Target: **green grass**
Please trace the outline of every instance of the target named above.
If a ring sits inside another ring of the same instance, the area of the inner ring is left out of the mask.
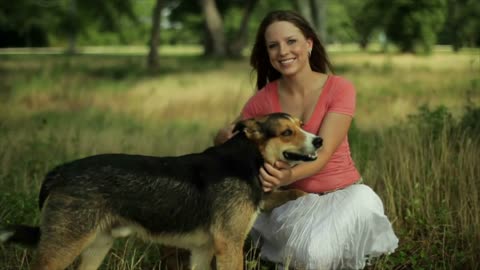
[[[103,49],[72,57],[59,54],[34,54],[9,52],[0,56],[0,221],[10,223],[37,223],[38,219],[36,196],[43,176],[53,166],[66,161],[98,153],[119,152],[159,155],[176,155],[200,151],[209,146],[216,130],[236,117],[243,104],[253,92],[254,83],[247,60],[208,59],[194,55],[194,49],[183,55],[175,49],[166,50],[162,57],[160,70],[154,73],[146,70],[144,52],[126,48]],[[369,269],[479,269],[480,211],[479,201],[480,177],[479,161],[480,145],[478,122],[480,98],[480,62],[478,49],[454,54],[443,50],[431,56],[421,56],[369,53],[333,50],[331,54],[337,73],[351,80],[357,88],[357,110],[350,138],[353,156],[366,182],[380,195],[400,241],[398,251],[377,260]],[[120,241],[104,263],[104,269],[159,269],[161,265],[158,246],[131,239]],[[27,269],[32,253],[24,249],[0,246],[0,269]],[[267,263],[257,261],[250,249],[248,256],[250,269],[267,269]]]

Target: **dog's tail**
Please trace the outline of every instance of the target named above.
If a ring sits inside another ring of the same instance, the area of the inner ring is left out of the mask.
[[[0,227],[0,243],[5,243],[10,244],[8,243],[19,244],[28,247],[36,247],[39,241],[40,237],[40,231],[39,227],[36,227],[24,225],[7,225],[9,226]]]

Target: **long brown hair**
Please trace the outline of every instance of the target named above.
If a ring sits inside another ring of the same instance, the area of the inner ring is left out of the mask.
[[[273,23],[279,21],[284,21],[289,22],[299,28],[305,37],[313,41],[312,51],[309,60],[312,70],[317,72],[326,73],[333,70],[332,66],[329,60],[325,49],[316,33],[307,21],[300,15],[293,11],[283,10],[269,12],[262,21],[257,32],[256,38],[250,58],[250,64],[257,74],[257,90],[262,89],[267,83],[280,78],[281,74],[273,68],[270,62],[266,46],[265,33],[267,27]]]

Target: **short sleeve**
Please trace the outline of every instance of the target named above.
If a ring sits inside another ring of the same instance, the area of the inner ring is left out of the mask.
[[[255,95],[249,98],[249,99],[244,106],[242,110],[242,119],[246,119],[256,117],[254,116],[258,115],[258,108],[256,100]]]
[[[266,87],[257,92],[247,101],[242,110],[242,119],[246,119],[265,115],[274,112],[274,106],[272,102],[272,89],[269,83]]]
[[[327,112],[334,112],[349,115],[353,117],[355,112],[356,104],[356,91],[352,83],[342,78],[336,83],[334,91],[332,93],[330,105]]]

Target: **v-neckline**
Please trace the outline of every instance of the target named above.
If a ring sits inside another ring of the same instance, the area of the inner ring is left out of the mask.
[[[308,119],[303,121],[303,125],[307,126],[309,125],[314,115],[316,115],[317,111],[318,109],[319,111],[319,105],[318,107],[319,102],[325,94],[325,93],[328,88],[327,86],[329,85],[332,77],[333,76],[328,74],[326,79],[321,88],[321,92],[318,96],[317,101],[316,99],[314,110],[313,108],[312,114],[308,116]],[[276,86],[274,97],[274,101],[276,108],[279,112],[284,112],[281,105],[280,100],[280,95],[279,91],[280,87],[280,80],[277,80],[275,84]]]

